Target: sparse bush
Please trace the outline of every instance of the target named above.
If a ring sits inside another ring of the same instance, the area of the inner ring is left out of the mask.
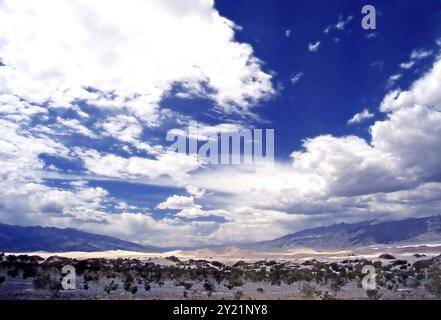
[[[394,266],[398,266],[407,265],[407,261],[405,260],[396,260],[391,264]]]
[[[310,299],[314,298],[316,291],[316,289],[309,284],[308,283],[304,283],[300,288],[299,292],[301,296],[305,299]]]
[[[378,257],[381,259],[392,260],[396,258],[393,256],[393,255],[385,253],[386,254],[382,254]]]
[[[219,267],[220,268],[224,266],[223,264],[217,261],[212,261],[211,264],[216,267]]]
[[[342,288],[341,287],[345,285],[346,281],[344,277],[342,276],[335,276],[332,281],[330,286],[332,291],[338,291]]]
[[[370,290],[366,290],[367,297],[371,300],[379,300],[381,296],[380,295],[378,290],[374,289]]]
[[[35,277],[37,272],[36,270],[37,269],[32,266],[28,266],[23,269],[23,273],[22,275],[23,279],[31,278]]]
[[[315,289],[313,295],[315,296],[322,300],[336,300],[336,294],[328,291],[322,292],[321,290]]]
[[[49,287],[51,280],[50,274],[47,272],[43,272],[36,275],[38,276],[33,280],[33,285],[35,289],[47,289],[47,287]]]
[[[136,294],[138,290],[137,286],[135,285],[133,286],[131,286],[128,291],[133,294]]]
[[[433,294],[439,298],[441,298],[441,270],[439,266],[436,266],[431,269],[428,273],[428,277],[429,283],[426,284],[426,289]]]
[[[84,272],[83,277],[85,282],[98,281],[99,279],[99,275],[98,273],[88,272]]]
[[[228,284],[225,286],[230,289],[230,290],[235,287],[239,287],[243,286],[243,282],[241,278],[241,273],[239,270],[233,269],[233,270],[228,278]]]
[[[11,269],[13,270],[8,270],[7,275],[10,277],[15,278],[18,274],[19,270],[16,268]]]
[[[241,291],[236,291],[234,294],[234,298],[237,300],[239,300],[243,297],[244,293]]]
[[[38,272],[33,282],[33,285],[35,289],[48,290],[56,292],[62,289],[61,282],[59,279],[52,278],[50,272],[48,271]]]
[[[247,265],[247,263],[241,260],[237,262],[233,265],[233,268],[239,268],[246,267]]]
[[[422,260],[416,261],[413,265],[414,268],[418,271],[420,271],[422,269],[428,269],[432,266],[433,262],[431,259],[427,259],[429,260]]]
[[[134,280],[133,276],[129,273],[125,276],[123,283],[124,289],[127,291],[129,291],[130,287],[131,287]]]
[[[205,281],[203,286],[205,291],[210,292],[211,292],[215,291],[215,288],[213,284],[209,281]]]
[[[108,294],[109,294],[113,291],[117,290],[119,286],[118,285],[113,279],[109,284],[104,287],[105,292]]]
[[[178,258],[174,256],[172,256],[164,258],[173,262],[180,262],[179,258]]]
[[[133,294],[136,294],[138,290],[137,286],[135,285],[133,285],[134,280],[133,276],[129,273],[125,276],[123,283],[123,286],[125,290]]]
[[[314,299],[331,300],[336,299],[337,291],[348,282],[356,284],[361,288],[361,279],[365,276],[361,271],[363,266],[367,264],[373,264],[378,272],[377,282],[379,286],[393,290],[402,287],[425,289],[436,296],[441,298],[441,257],[417,261],[412,265],[405,260],[383,261],[384,265],[379,261],[372,262],[365,259],[348,259],[341,263],[312,260],[302,263],[271,261],[260,261],[253,263],[239,261],[234,266],[226,265],[215,261],[197,260],[181,261],[176,264],[164,265],[132,259],[89,259],[81,260],[69,259],[54,256],[40,263],[37,256],[18,255],[3,256],[0,267],[5,274],[0,279],[0,284],[5,281],[5,276],[15,277],[22,274],[24,278],[34,278],[32,283],[35,289],[48,290],[56,294],[61,288],[61,283],[59,271],[64,262],[82,270],[81,275],[77,272],[84,280],[82,289],[87,290],[92,281],[99,280],[99,275],[111,283],[104,286],[104,291],[109,294],[119,287],[135,295],[144,286],[145,291],[151,290],[151,284],[163,285],[165,280],[171,279],[177,287],[182,286],[184,298],[192,294],[188,291],[194,287],[194,283],[201,285],[209,297],[214,292],[218,285],[224,285],[231,290],[233,297],[241,299],[245,291],[234,292],[246,282],[277,285],[285,284],[289,285],[295,282],[300,283],[299,294],[306,299]],[[365,293],[369,299],[381,299],[378,290],[372,290]],[[321,286],[328,286],[329,291],[319,290]],[[255,289],[259,293],[264,293],[263,287]],[[379,257],[392,258],[386,254]],[[178,261],[172,257],[168,258],[172,261]]]
[[[188,283],[183,281],[179,281],[175,283],[175,286],[182,286],[186,289],[184,290],[190,290],[192,286],[192,283]]]

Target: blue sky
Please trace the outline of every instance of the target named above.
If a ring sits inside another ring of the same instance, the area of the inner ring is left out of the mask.
[[[129,4],[79,1],[39,2],[0,1],[0,105],[1,152],[0,223],[70,227],[155,245],[200,245],[271,239],[306,227],[371,219],[392,219],[439,214],[441,198],[441,118],[441,1],[370,1],[376,8],[377,30],[364,30],[361,26],[363,1],[214,1],[134,1]],[[276,169],[269,171],[240,166],[206,166],[189,156],[170,153],[165,138],[168,130],[185,130],[190,120],[199,121],[202,131],[233,130],[244,128],[274,128]]]
[[[441,32],[440,1],[371,1],[378,11],[376,31],[361,29],[362,9],[366,1],[336,1],[331,4],[326,1],[258,1],[254,2],[240,1],[218,1],[215,7],[224,15],[242,26],[243,30],[235,35],[238,40],[252,44],[256,56],[265,61],[265,68],[276,73],[274,83],[284,86],[279,95],[271,101],[264,103],[265,107],[259,113],[264,117],[269,118],[277,129],[277,152],[284,158],[301,145],[301,139],[329,133],[336,135],[356,134],[366,136],[368,124],[357,126],[345,126],[346,121],[356,113],[366,108],[375,113],[382,99],[388,90],[388,79],[392,74],[403,73],[403,78],[395,84],[404,88],[410,85],[417,76],[432,67],[433,59],[422,60],[415,69],[408,72],[400,71],[399,64],[409,59],[409,53],[416,48],[436,48],[435,42]],[[341,30],[332,30],[327,35],[323,32],[328,26],[338,23],[340,15],[344,19],[350,16],[355,17]],[[308,44],[320,41],[319,51],[313,54],[308,51]],[[298,73],[304,73],[299,82],[293,85],[290,80]],[[285,30],[290,30],[290,37],[285,36]],[[375,38],[366,38],[370,34],[374,34]],[[338,38],[339,43],[333,42]]]

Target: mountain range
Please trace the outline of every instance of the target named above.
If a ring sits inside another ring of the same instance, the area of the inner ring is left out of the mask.
[[[336,249],[360,247],[377,244],[414,243],[441,241],[441,215],[421,218],[410,218],[405,220],[381,222],[374,220],[355,223],[340,223],[327,226],[307,229],[272,240],[239,245],[240,248],[259,250],[281,250],[299,247],[305,247],[319,249]],[[51,227],[31,226],[26,227],[0,224],[0,252],[26,252],[39,251],[56,252],[79,251],[91,252],[96,251],[121,250],[145,252],[163,252],[177,249],[179,248],[164,248],[153,246],[147,246],[123,240],[113,237],[89,233],[70,228],[64,229]]]
[[[359,247],[378,244],[413,243],[436,241],[441,241],[441,215],[421,218],[409,218],[404,220],[380,222],[376,220],[366,221],[351,224],[345,223],[336,224],[329,226],[307,229],[272,240],[268,241],[257,242],[246,245],[247,248],[254,249],[287,249],[297,247],[304,247],[320,249],[335,249]]]
[[[160,252],[166,249],[153,246],[146,246],[112,237],[85,232],[70,228],[62,229],[52,227],[30,226],[20,226],[0,224],[0,252],[26,252],[39,251],[56,252],[79,251],[91,252],[96,251],[121,250],[147,252]]]

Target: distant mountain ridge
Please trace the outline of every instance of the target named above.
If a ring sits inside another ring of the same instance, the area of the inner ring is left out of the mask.
[[[409,243],[418,243],[434,241],[441,241],[441,215],[422,218],[410,218],[405,220],[381,222],[375,220],[365,221],[350,224],[346,223],[340,223],[329,226],[319,227],[302,230],[273,240],[238,245],[241,249],[269,250],[281,250],[293,248],[304,247],[319,249],[339,249],[359,247],[380,244]],[[51,227],[6,225],[0,223],[0,252],[30,252],[37,251],[58,252],[79,251],[90,252],[116,250],[147,252],[163,252],[181,249],[196,249],[216,247],[226,247],[221,245],[213,246],[200,246],[192,248],[164,248],[153,246],[146,246],[112,237],[85,232],[70,228],[64,229]]]
[[[287,249],[297,247],[304,247],[330,249],[334,249],[356,247],[378,244],[389,244],[403,242],[416,242],[441,240],[441,215],[421,218],[409,218],[404,220],[381,222],[374,220],[350,224],[344,223],[335,224],[330,226],[307,229],[272,240],[259,242],[248,244],[242,247],[253,249]]]
[[[149,252],[160,252],[167,251],[167,249],[153,246],[146,246],[112,237],[85,232],[70,228],[64,229],[51,227],[31,226],[21,226],[0,224],[0,252],[27,252],[38,251],[57,252],[80,251],[90,252],[97,251],[119,250]]]

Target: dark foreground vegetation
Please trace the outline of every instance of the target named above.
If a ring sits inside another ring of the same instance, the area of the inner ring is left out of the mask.
[[[397,259],[386,253],[374,261],[362,259],[349,259],[338,262],[322,262],[315,260],[300,262],[269,261],[265,260],[250,263],[242,261],[229,265],[216,261],[194,260],[181,261],[175,257],[169,257],[158,263],[133,259],[89,259],[79,260],[55,256],[44,259],[38,256],[0,254],[0,299],[33,299],[37,298],[66,299],[179,299],[185,298],[210,299],[269,299],[273,298],[300,299],[345,299],[349,298],[372,299],[434,299],[441,298],[441,257],[427,258],[422,255],[416,256],[413,262]],[[373,265],[376,271],[376,289],[366,291],[360,287],[364,275],[361,268],[366,265]],[[75,290],[64,290],[61,283],[64,276],[61,271],[66,264],[75,267]]]

